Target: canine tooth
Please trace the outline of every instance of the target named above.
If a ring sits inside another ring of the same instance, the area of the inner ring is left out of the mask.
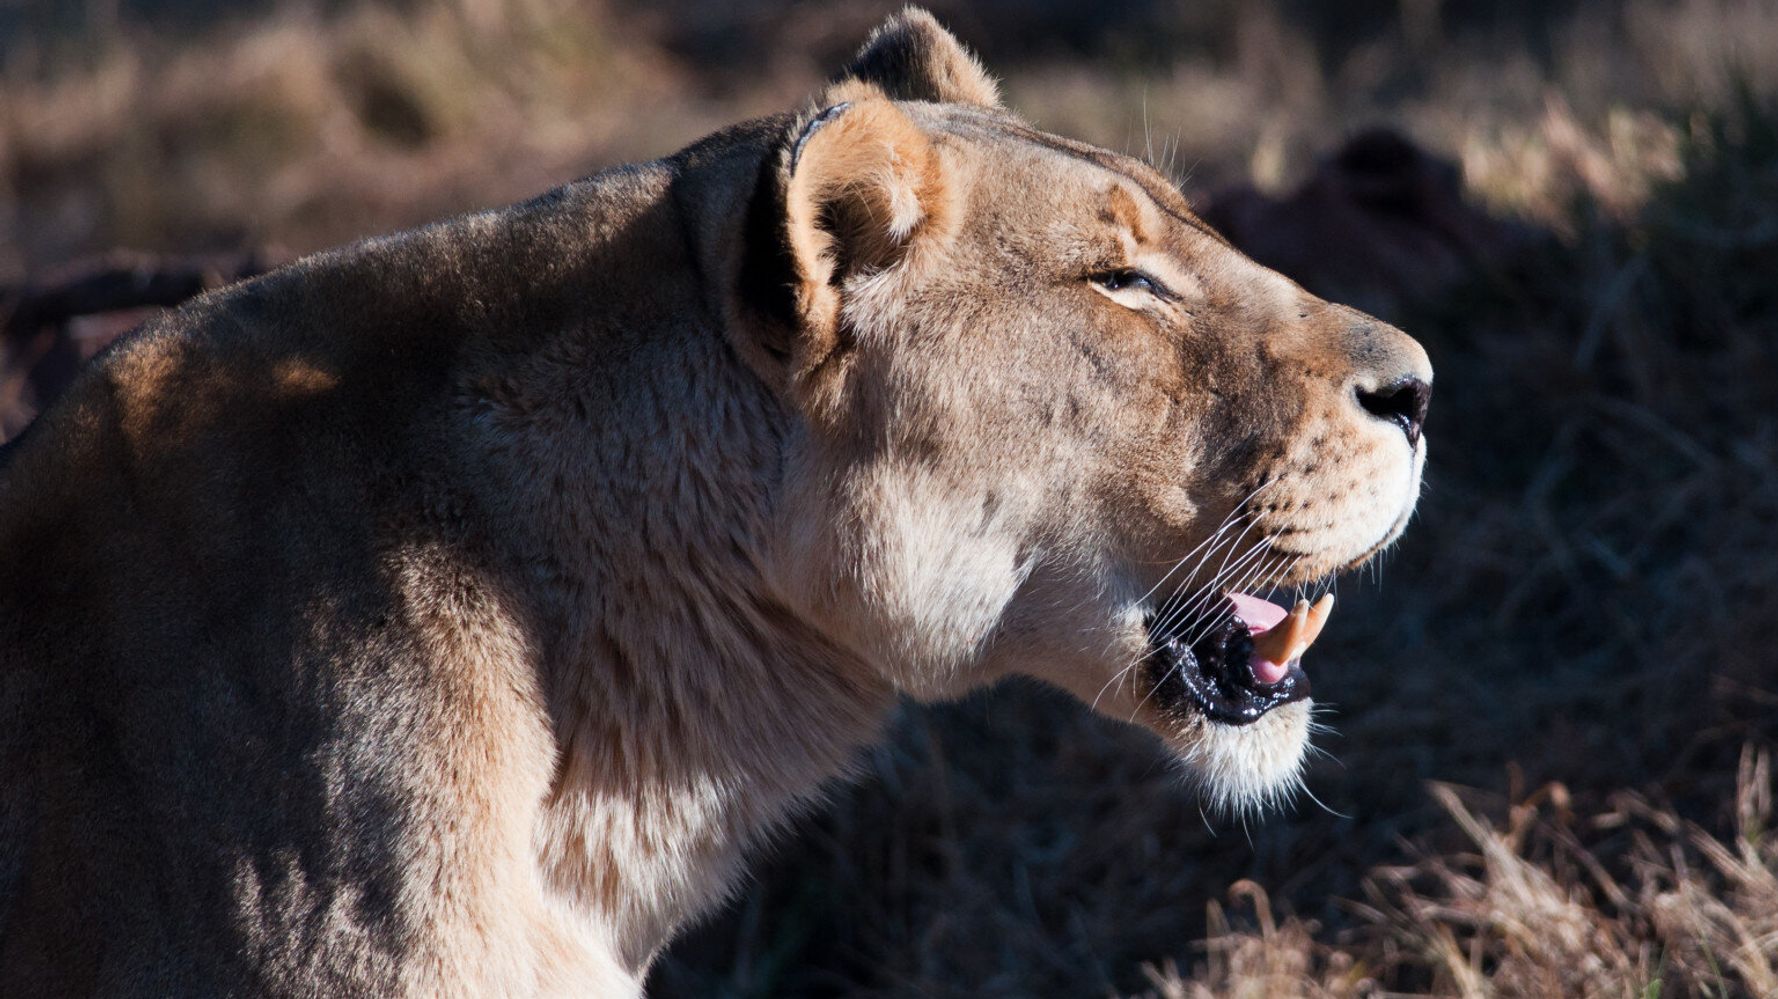
[[[1317,640],[1331,614],[1334,598],[1333,593],[1326,593],[1309,610],[1307,629],[1301,637],[1304,652]]]
[[[1302,636],[1308,624],[1310,609],[1305,601],[1299,601],[1297,607],[1293,609],[1284,621],[1254,639],[1254,653],[1267,660],[1279,664],[1288,663],[1298,654]]]
[[[1307,636],[1311,626],[1310,621],[1312,609],[1305,600],[1299,600],[1291,612],[1290,620],[1292,628],[1290,651],[1282,662],[1287,662],[1298,659],[1308,647],[1310,640]]]

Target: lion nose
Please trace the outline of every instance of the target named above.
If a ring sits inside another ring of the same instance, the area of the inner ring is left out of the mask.
[[[1428,411],[1431,393],[1431,385],[1418,377],[1406,376],[1375,389],[1356,388],[1357,400],[1361,408],[1375,417],[1395,424],[1401,428],[1411,445],[1417,444],[1422,434],[1424,422]]]

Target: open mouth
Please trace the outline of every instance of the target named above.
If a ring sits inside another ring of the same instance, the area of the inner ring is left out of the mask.
[[[1146,622],[1151,650],[1150,661],[1152,695],[1163,710],[1182,708],[1187,701],[1211,721],[1234,725],[1248,725],[1281,705],[1308,697],[1309,681],[1301,666],[1301,657],[1320,634],[1331,611],[1333,596],[1328,594],[1312,605],[1301,599],[1291,610],[1250,594],[1229,591],[1206,600],[1203,592],[1170,600],[1158,607]]]

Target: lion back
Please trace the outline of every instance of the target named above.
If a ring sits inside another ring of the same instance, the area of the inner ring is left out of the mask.
[[[488,527],[453,446],[453,385],[487,303],[458,276],[467,235],[459,224],[318,258],[198,301],[121,342],[94,362],[60,403],[0,456],[0,966],[0,994],[269,991],[287,988],[388,992],[415,866],[436,851],[438,868],[472,872],[492,859],[447,864],[441,852],[464,847],[428,824],[462,804],[451,774],[473,780],[502,759],[487,743],[536,746],[531,704],[484,704],[488,670],[519,669],[516,625],[498,609],[477,547]],[[474,712],[505,727],[493,732],[464,722]],[[449,605],[457,617],[441,627],[436,608]]]

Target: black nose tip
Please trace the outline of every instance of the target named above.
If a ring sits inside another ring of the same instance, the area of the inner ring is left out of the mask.
[[[1358,389],[1357,396],[1360,406],[1375,417],[1394,423],[1400,427],[1412,445],[1419,441],[1430,402],[1431,386],[1420,378],[1408,377],[1375,390]]]

